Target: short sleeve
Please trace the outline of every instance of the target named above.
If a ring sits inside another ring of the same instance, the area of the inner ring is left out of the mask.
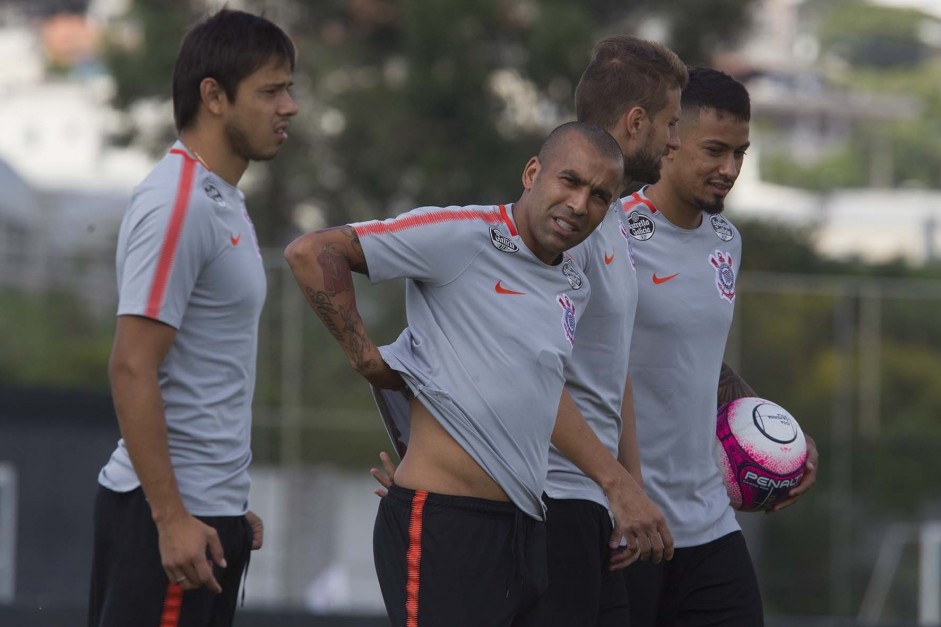
[[[356,223],[351,225],[359,237],[369,270],[370,281],[376,282],[397,278],[406,278],[436,284],[445,284],[462,273],[489,240],[490,225],[503,221],[497,207],[421,207],[387,220]]]
[[[119,292],[118,315],[141,315],[179,328],[198,277],[212,250],[212,227],[206,208],[190,202],[188,190],[178,190],[175,195],[160,194],[158,190],[151,189],[136,194],[122,226],[118,252],[118,268]]]

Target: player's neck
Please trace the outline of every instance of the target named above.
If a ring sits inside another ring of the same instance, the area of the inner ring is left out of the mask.
[[[698,228],[702,221],[702,212],[699,208],[684,201],[669,187],[662,180],[646,188],[645,193],[668,221],[680,228],[691,230]]]
[[[191,154],[206,168],[233,186],[237,186],[248,165],[248,161],[234,153],[229,147],[227,142],[221,136],[218,138],[211,134],[195,130],[185,130],[180,133],[180,140]]]
[[[547,265],[554,266],[561,262],[563,255],[546,249],[541,246],[534,233],[528,200],[528,191],[524,191],[523,196],[511,206],[511,211],[517,230],[525,246],[541,261]]]

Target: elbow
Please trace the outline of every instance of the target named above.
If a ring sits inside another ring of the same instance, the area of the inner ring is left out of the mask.
[[[292,269],[296,268],[299,264],[303,264],[308,256],[306,242],[308,235],[303,235],[294,240],[287,246],[283,252],[283,256],[285,260]]]
[[[326,244],[321,237],[319,232],[312,232],[301,236],[290,243],[283,252],[283,256],[295,276],[304,269],[314,267],[317,262],[318,255],[322,253]]]
[[[138,389],[139,384],[150,381],[156,382],[158,377],[157,372],[158,365],[142,359],[138,356],[124,352],[113,352],[108,363],[108,376],[113,396],[128,390]]]
[[[112,400],[120,423],[121,417],[126,413],[122,410],[125,407],[127,398],[133,395],[133,390],[134,370],[127,361],[112,355],[108,365],[108,376]]]
[[[125,388],[136,376],[136,370],[131,362],[127,359],[120,355],[112,354],[108,363],[108,376],[111,388],[113,393]]]

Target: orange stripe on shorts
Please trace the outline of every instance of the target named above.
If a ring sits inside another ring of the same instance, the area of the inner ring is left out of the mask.
[[[161,616],[160,627],[178,627],[180,619],[183,593],[182,587],[176,584],[168,584],[167,592],[163,607],[163,611]]]
[[[425,502],[428,496],[427,491],[416,491],[412,501],[409,525],[409,546],[407,552],[407,569],[406,602],[407,618],[406,627],[418,627],[419,578],[421,551],[422,515]]]

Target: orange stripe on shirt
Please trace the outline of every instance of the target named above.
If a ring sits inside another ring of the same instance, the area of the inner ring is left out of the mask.
[[[412,502],[409,525],[409,546],[407,552],[407,567],[406,606],[407,616],[406,627],[418,627],[419,580],[420,572],[422,517],[423,509],[429,493],[420,490],[415,492]]]
[[[515,225],[509,216],[505,206],[504,205],[500,205],[501,216],[507,227],[512,237],[516,237],[518,234]]]
[[[462,210],[458,211],[435,211],[424,214],[403,216],[384,221],[373,221],[358,225],[354,229],[359,237],[402,231],[421,226],[458,221],[477,220],[482,220],[488,223],[497,223],[505,220],[499,211],[491,210],[487,211]]]
[[[169,582],[160,621],[159,627],[178,627],[180,620],[182,603],[183,591],[182,587],[176,584],[170,583]]]
[[[641,196],[638,192],[635,192],[629,197],[633,200],[624,200],[622,204],[623,211],[626,212],[640,204],[646,205],[652,213],[656,213],[657,210],[654,204]]]
[[[184,154],[184,158],[181,175],[173,208],[161,248],[157,266],[147,302],[146,317],[157,318],[164,300],[166,289],[184,222],[188,206],[197,161]]]

